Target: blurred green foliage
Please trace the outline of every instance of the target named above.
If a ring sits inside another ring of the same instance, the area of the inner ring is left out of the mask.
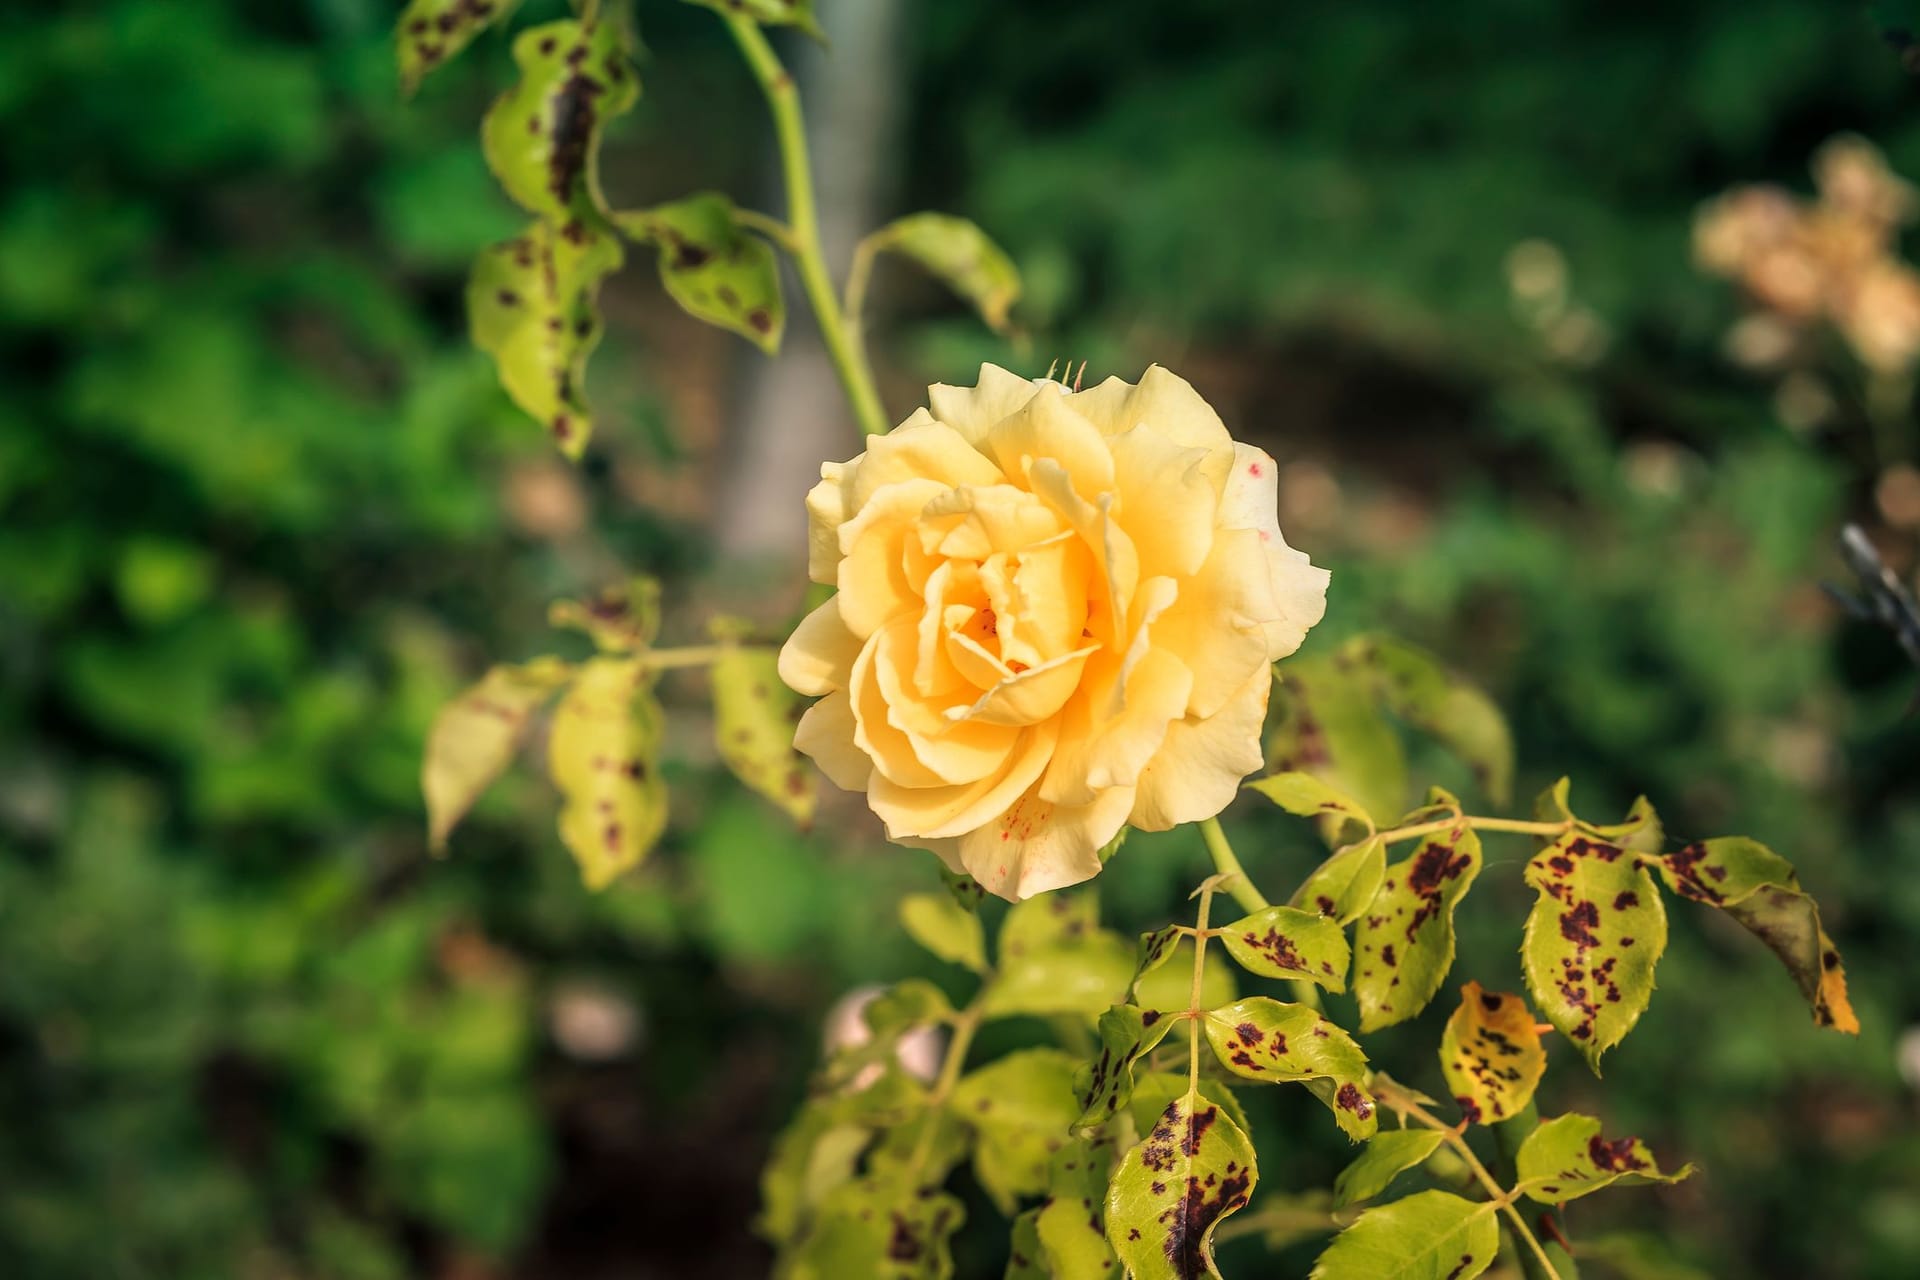
[[[841,813],[807,841],[704,763],[675,767],[675,827],[643,876],[590,897],[551,834],[552,797],[522,773],[482,804],[448,864],[427,865],[416,777],[431,713],[488,661],[542,652],[544,604],[616,564],[684,576],[700,564],[695,532],[635,510],[612,483],[607,455],[650,456],[665,412],[618,323],[599,359],[606,440],[579,482],[602,536],[584,552],[503,515],[502,485],[547,458],[466,339],[460,287],[474,251],[518,225],[482,165],[473,123],[509,74],[505,44],[489,36],[403,105],[387,39],[392,7],[368,1],[99,0],[0,18],[0,995],[0,1257],[8,1275],[68,1278],[609,1273],[755,1275],[754,1175],[814,1056],[820,1014],[848,983],[912,970],[889,903],[932,866],[870,848]],[[1613,1254],[1643,1259],[1655,1240],[1712,1274],[1899,1277],[1920,1269],[1920,1138],[1893,1044],[1920,1009],[1904,981],[1920,921],[1920,729],[1900,716],[1913,682],[1886,636],[1838,624],[1816,596],[1836,521],[1863,506],[1873,475],[1849,409],[1820,437],[1793,435],[1715,347],[1734,304],[1687,267],[1686,224],[1696,201],[1738,180],[1799,180],[1812,146],[1842,127],[1870,135],[1904,174],[1920,174],[1915,91],[1861,8],[1765,3],[1305,6],[1254,23],[1240,5],[918,5],[900,67],[908,124],[900,205],[967,212],[1018,259],[1039,344],[1126,374],[1159,359],[1209,387],[1236,428],[1292,467],[1288,534],[1336,570],[1328,620],[1306,653],[1385,627],[1445,653],[1514,713],[1524,793],[1570,772],[1580,809],[1604,815],[1647,791],[1677,835],[1747,830],[1793,859],[1849,959],[1864,1038],[1818,1037],[1773,960],[1723,921],[1677,910],[1659,994],[1599,1088],[1556,1052],[1542,1101],[1612,1115],[1702,1179],[1569,1214],[1576,1235],[1629,1226]],[[649,95],[609,156],[609,185],[659,197],[752,175],[760,132],[750,86],[697,8],[642,3]],[[1488,872],[1461,917],[1461,976],[1517,990],[1522,848],[1490,842]],[[1156,926],[1201,872],[1197,840],[1133,838],[1102,877],[1109,921]],[[1006,351],[949,310],[880,333],[881,354],[912,374],[953,378]],[[1291,1152],[1262,1195],[1328,1183],[1346,1158],[1299,1098],[1256,1116],[1259,1149]],[[1253,875],[1287,886],[1317,860],[1304,826],[1254,804],[1229,822]],[[1578,333],[1515,306],[1509,255],[1528,239],[1557,248]],[[1369,1038],[1369,1053],[1415,1085],[1435,1089],[1442,999],[1428,1017]],[[562,1016],[583,990],[635,1017],[627,1043],[596,1059]],[[962,1239],[962,1275],[998,1274],[1001,1240]],[[725,124],[698,157],[673,122]],[[1416,769],[1475,793],[1434,756]]]

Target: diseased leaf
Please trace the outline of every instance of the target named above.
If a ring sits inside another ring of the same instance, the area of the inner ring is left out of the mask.
[[[1381,697],[1392,711],[1413,726],[1435,738],[1470,768],[1494,804],[1504,807],[1511,801],[1514,749],[1510,730],[1498,706],[1480,688],[1452,676],[1435,656],[1402,641],[1384,636],[1365,636],[1350,642],[1343,652],[1373,670]]]
[[[1129,1002],[1139,1003],[1138,989],[1142,978],[1160,969],[1175,953],[1183,933],[1181,927],[1176,925],[1140,935],[1134,975],[1129,988]]]
[[[912,978],[896,983],[878,994],[863,1008],[862,1019],[876,1041],[895,1040],[908,1030],[949,1020],[954,1014],[953,1006],[943,992],[926,979]]]
[[[1446,815],[1424,810],[1410,816],[1409,822],[1449,816],[1457,820],[1450,829],[1425,836],[1408,859],[1387,868],[1379,893],[1359,918],[1354,941],[1356,965],[1352,982],[1364,1032],[1399,1023],[1423,1010],[1441,986],[1453,962],[1455,949],[1454,911],[1476,880],[1483,862],[1479,837],[1459,815],[1457,805],[1445,796]]]
[[[1009,329],[1009,311],[1021,295],[1021,276],[1010,258],[975,224],[963,218],[935,213],[918,213],[901,218],[870,235],[862,248],[870,252],[890,251],[906,256],[974,306],[990,329],[1004,333]]]
[[[1447,1192],[1430,1190],[1367,1211],[1337,1237],[1316,1263],[1309,1280],[1470,1280],[1484,1272],[1494,1259],[1500,1238],[1492,1202],[1472,1202]]]
[[[1211,1235],[1220,1222],[1246,1205],[1258,1180],[1253,1147],[1245,1134],[1218,1106],[1195,1092],[1171,1102],[1144,1139],[1125,1154],[1107,1193],[1107,1238],[1133,1280],[1187,1280],[1219,1274],[1214,1264]]]
[[[998,941],[999,962],[994,977],[983,994],[983,1009],[988,1017],[1071,1014],[1094,1017],[1123,997],[1134,968],[1132,950],[1118,935],[1098,928],[1097,899],[1091,892],[1047,894],[1015,904],[1004,918]]]
[[[1344,991],[1350,958],[1348,940],[1339,922],[1326,916],[1287,905],[1266,908],[1222,928],[1221,940],[1229,954],[1247,971],[1270,978],[1305,978],[1335,992]]]
[[[1546,1057],[1533,1013],[1521,996],[1485,990],[1472,980],[1462,988],[1461,1003],[1448,1022],[1440,1047],[1441,1065],[1454,1099],[1470,1122],[1491,1124],[1518,1114],[1531,1100],[1545,1070]]]
[[[799,698],[778,678],[776,653],[724,642],[722,652],[710,668],[714,707],[716,745],[721,759],[741,781],[785,812],[803,830],[810,829],[817,799],[816,774],[793,749],[794,723],[800,713]]]
[[[604,20],[588,23],[567,19],[529,28],[513,40],[513,55],[522,79],[490,107],[481,126],[482,147],[488,164],[509,195],[521,206],[552,224],[564,240],[584,231],[600,232],[603,216],[598,184],[599,148],[604,122],[629,110],[638,98],[639,84],[629,62],[629,35],[622,21]]]
[[[1266,738],[1266,757],[1272,772],[1303,771],[1320,778],[1352,798],[1369,814],[1395,814],[1406,808],[1408,783],[1404,747],[1379,703],[1369,671],[1343,657],[1295,656],[1276,666],[1279,679],[1273,698],[1274,713]]]
[[[1356,801],[1322,779],[1310,773],[1294,770],[1257,779],[1246,784],[1247,788],[1265,796],[1286,811],[1298,816],[1333,820],[1349,819],[1363,826],[1370,834],[1374,829],[1374,822],[1370,814]]]
[[[1628,1033],[1648,1004],[1654,987],[1654,969],[1666,943],[1667,925],[1663,906],[1649,874],[1625,847],[1571,831],[1534,856],[1524,875],[1539,895],[1527,918],[1522,945],[1523,968],[1535,1001],[1550,1022],[1578,1047],[1597,1074],[1600,1057]]]
[[[601,888],[645,858],[666,827],[668,804],[667,788],[657,768],[665,717],[651,691],[651,681],[640,658],[597,657],[587,661],[555,712],[549,743],[549,773],[565,799],[558,827],[589,888]]]
[[[794,25],[817,39],[823,39],[814,10],[813,0],[689,0],[689,2],[729,15],[739,15],[763,25]]]
[[[1031,897],[1013,905],[1003,918],[997,941],[999,961],[1004,966],[1030,952],[1060,944],[1073,944],[1098,930],[1098,897],[1090,890],[1068,890]]]
[[[868,1156],[868,1175],[909,1183],[918,1190],[931,1191],[941,1187],[955,1168],[967,1158],[973,1142],[973,1131],[948,1109],[933,1106],[923,1087],[915,1080],[916,1101],[882,1133]]]
[[[1638,1138],[1604,1139],[1599,1119],[1571,1113],[1541,1123],[1523,1143],[1515,1158],[1518,1184],[1529,1198],[1548,1204],[1567,1202],[1616,1184],[1625,1186],[1678,1182],[1694,1172],[1691,1163],[1672,1174],[1661,1173],[1645,1143]]]
[[[452,59],[486,28],[507,18],[517,6],[518,0],[412,0],[396,22],[395,34],[397,60],[403,92],[410,95],[428,73]]]
[[[1121,1280],[1121,1268],[1105,1236],[1105,1198],[1119,1155],[1114,1139],[1105,1135],[1090,1139],[1070,1139],[1052,1159],[1047,1197],[1036,1224],[1046,1272],[1053,1280]]]
[[[523,664],[499,664],[438,712],[429,733],[422,768],[421,783],[428,813],[429,845],[436,854],[444,851],[448,835],[513,758],[537,712],[574,674],[571,665],[549,656]]]
[[[1367,1073],[1366,1056],[1345,1030],[1305,1005],[1281,1002],[1265,997],[1250,997],[1205,1013],[1203,1031],[1222,1066],[1240,1077],[1262,1082],[1304,1082],[1326,1104],[1349,1137],[1357,1141],[1371,1136],[1378,1127],[1376,1103],[1364,1087]]]
[[[1001,1280],[1049,1280],[1051,1272],[1042,1253],[1038,1227],[1040,1208],[1036,1207],[1022,1212],[1014,1218],[1010,1231],[1008,1263]]]
[[[1085,1131],[1104,1124],[1116,1115],[1132,1094],[1135,1066],[1164,1039],[1176,1020],[1172,1015],[1131,1005],[1115,1005],[1099,1017],[1098,1029],[1102,1050],[1076,1073],[1075,1091],[1082,1108],[1073,1128]]]
[[[1336,1179],[1333,1204],[1337,1210],[1373,1198],[1385,1191],[1400,1174],[1421,1164],[1437,1149],[1445,1137],[1440,1131],[1428,1129],[1381,1130],[1368,1140],[1362,1152]]]
[[[1385,844],[1376,837],[1370,837],[1335,852],[1312,873],[1291,898],[1291,906],[1316,911],[1343,926],[1357,919],[1374,900],[1385,878]]]
[[[1859,1022],[1850,1005],[1842,959],[1821,925],[1817,903],[1800,886],[1792,865],[1764,845],[1745,837],[1726,837],[1693,844],[1650,860],[1670,888],[1683,897],[1716,906],[1765,943],[1785,965],[1813,1009],[1815,1024],[1858,1035]]]
[[[978,1180],[1003,1214],[1011,1214],[1018,1198],[1039,1194],[1047,1188],[1052,1159],[1065,1143],[1070,1124],[1081,1111],[1074,1092],[1075,1058],[1057,1049],[1039,1048],[1012,1053],[970,1073],[957,1083],[947,1103],[953,1112],[975,1131],[974,1162]]]
[[[986,894],[985,889],[970,875],[940,865],[939,872],[942,882],[958,905],[970,913],[976,913]]]
[[[628,238],[656,245],[662,284],[677,304],[695,318],[739,334],[771,355],[779,349],[786,317],[775,252],[767,242],[742,230],[735,221],[733,201],[720,193],[702,193],[649,209],[613,214],[614,223]]]
[[[951,1237],[964,1219],[962,1204],[951,1195],[869,1175],[841,1185],[825,1197],[812,1232],[786,1257],[786,1280],[844,1280],[855,1276],[886,1280],[945,1280],[952,1275]]]
[[[984,931],[978,917],[961,907],[949,893],[927,893],[908,895],[900,902],[899,917],[907,934],[936,957],[965,967],[977,973],[985,973],[987,968]]]
[[[755,1228],[775,1245],[788,1243],[799,1235],[827,1194],[853,1177],[859,1156],[873,1136],[868,1128],[847,1122],[837,1098],[810,1099],[776,1139],[761,1178],[762,1211]]]
[[[1170,1011],[1182,1011],[1193,1005],[1192,966],[1193,940],[1184,937],[1177,942],[1171,956],[1172,961],[1138,977],[1135,982],[1133,1004]],[[1212,1007],[1229,1002],[1238,996],[1234,967],[1215,948],[1208,951],[1204,961],[1198,1007]]]
[[[615,655],[636,653],[651,646],[657,638],[661,615],[661,586],[657,580],[646,577],[634,577],[626,582],[606,589],[583,601],[562,600],[550,605],[548,619],[551,626],[581,631],[590,637],[600,652]]]
[[[1170,1103],[1185,1096],[1190,1086],[1186,1061],[1181,1058],[1178,1070],[1145,1070],[1137,1072],[1128,1106],[1137,1132],[1149,1131]],[[1207,1094],[1242,1131],[1250,1130],[1250,1123],[1242,1105],[1223,1077],[1207,1078],[1203,1075],[1201,1083]]]
[[[520,235],[482,251],[470,278],[467,295],[472,340],[494,359],[501,384],[518,407],[542,425],[567,457],[579,458],[591,434],[591,416],[583,388],[587,359],[600,340],[602,327],[596,301],[600,281],[622,264],[619,240],[603,231],[582,226],[575,237],[557,233],[549,222],[536,222]]]

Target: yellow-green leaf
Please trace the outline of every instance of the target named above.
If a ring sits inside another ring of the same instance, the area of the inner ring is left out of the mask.
[[[1247,788],[1263,795],[1288,812],[1299,816],[1332,820],[1349,819],[1363,826],[1369,834],[1375,829],[1374,821],[1360,803],[1319,777],[1298,769],[1257,779],[1247,784]]]
[[[1186,1010],[1193,999],[1192,976],[1193,941],[1188,937],[1178,940],[1170,954],[1173,962],[1141,974],[1135,980],[1132,1003],[1164,1010]],[[1199,1000],[1201,1007],[1212,1007],[1232,1001],[1238,994],[1234,967],[1215,948],[1208,951],[1204,960]]]
[[[635,653],[650,647],[657,637],[661,618],[661,588],[658,581],[647,577],[635,577],[622,584],[608,588],[583,601],[561,600],[550,605],[548,618],[550,625],[581,631],[589,636],[601,653],[619,655]]]
[[[1377,1106],[1365,1087],[1367,1064],[1365,1055],[1345,1030],[1305,1005],[1277,1001],[1267,997],[1250,997],[1204,1013],[1203,1032],[1222,1066],[1238,1076],[1263,1083],[1303,1082],[1326,1104],[1349,1137],[1357,1141],[1371,1136],[1377,1129]]]
[[[1107,1238],[1133,1280],[1187,1280],[1219,1274],[1213,1260],[1212,1234],[1221,1221],[1247,1204],[1258,1180],[1253,1144],[1221,1107],[1195,1092],[1171,1102],[1141,1142],[1126,1153],[1107,1193]]]
[[[1454,911],[1478,876],[1483,861],[1479,838],[1454,809],[1454,826],[1422,838],[1411,857],[1388,867],[1379,892],[1359,918],[1354,941],[1355,963],[1352,982],[1361,1017],[1362,1032],[1399,1023],[1423,1010],[1440,987],[1452,965],[1455,950]],[[1433,811],[1425,810],[1411,816],[1412,822]]]
[[[1626,1186],[1676,1182],[1690,1176],[1694,1167],[1690,1164],[1671,1174],[1661,1172],[1644,1142],[1635,1137],[1604,1139],[1600,1120],[1571,1112],[1540,1124],[1525,1140],[1515,1158],[1518,1184],[1532,1200],[1551,1204],[1573,1200],[1616,1184]]]
[[[486,789],[510,763],[535,714],[572,675],[573,667],[555,658],[539,658],[525,664],[500,664],[439,711],[429,733],[422,768],[422,787],[428,812],[429,842],[435,852],[443,851],[449,834]]]
[[[1343,1208],[1375,1197],[1385,1191],[1400,1174],[1419,1165],[1430,1157],[1445,1138],[1441,1131],[1429,1129],[1382,1130],[1368,1140],[1360,1155],[1336,1179],[1334,1190],[1334,1208]]]
[[[629,33],[621,20],[603,20],[587,23],[569,19],[544,24],[522,32],[513,42],[513,55],[522,79],[491,106],[482,124],[482,145],[488,164],[511,197],[524,208],[553,224],[560,235],[570,236],[578,230],[596,230],[601,218],[597,166],[604,122],[629,110],[637,99],[640,85],[629,61]]]
[[[1120,1265],[1106,1239],[1104,1224],[1106,1192],[1120,1155],[1111,1136],[1094,1137],[1069,1139],[1054,1156],[1050,1172],[1047,1199],[1037,1218],[1036,1226],[1045,1272],[1053,1280],[1121,1280]]]
[[[1480,689],[1451,675],[1435,656],[1402,641],[1384,636],[1366,636],[1350,641],[1342,654],[1373,671],[1382,699],[1395,714],[1436,739],[1470,768],[1493,802],[1503,807],[1510,802],[1515,753],[1510,730],[1498,706]]]
[[[1180,926],[1174,925],[1140,935],[1134,976],[1129,988],[1129,1002],[1140,1003],[1138,992],[1142,979],[1160,969],[1175,953],[1183,933]]]
[[[872,1137],[870,1130],[846,1121],[836,1098],[809,1100],[777,1138],[761,1176],[762,1212],[755,1226],[762,1235],[778,1245],[797,1237],[827,1194],[852,1178],[860,1154]]]
[[[1815,1022],[1854,1035],[1860,1030],[1848,996],[1844,967],[1839,952],[1823,930],[1816,902],[1801,888],[1792,865],[1761,843],[1742,837],[1726,837],[1693,844],[1650,860],[1673,891],[1684,897],[1718,907],[1767,945],[1787,968],[1812,1008]]]
[[[980,1183],[1004,1214],[1011,1214],[1017,1199],[1045,1191],[1054,1153],[1064,1144],[1069,1125],[1080,1111],[1073,1088],[1076,1059],[1058,1049],[1038,1048],[1012,1053],[966,1075],[955,1086],[948,1103],[953,1112],[975,1131],[974,1166]]]
[[[1278,664],[1272,716],[1266,739],[1267,761],[1272,772],[1303,771],[1320,778],[1355,801],[1369,814],[1395,814],[1406,808],[1408,784],[1405,754],[1401,740],[1382,708],[1369,671],[1341,657],[1295,656]]]
[[[520,235],[482,251],[470,278],[467,300],[473,342],[494,359],[501,384],[518,407],[542,425],[565,454],[578,459],[591,434],[591,418],[583,387],[587,360],[602,335],[596,301],[600,280],[622,264],[619,240],[605,231],[582,226],[577,235],[567,236],[541,220]]]
[[[1527,919],[1522,946],[1523,968],[1535,1001],[1550,1022],[1578,1047],[1597,1074],[1600,1057],[1628,1033],[1648,1004],[1654,987],[1654,969],[1667,941],[1665,910],[1650,875],[1627,848],[1578,832],[1568,832],[1533,857],[1524,876],[1539,895]]]
[[[412,0],[397,21],[395,32],[396,53],[403,91],[410,95],[427,74],[456,56],[484,29],[507,18],[517,6],[518,0]]]
[[[1461,989],[1461,1002],[1447,1024],[1439,1051],[1444,1074],[1457,1104],[1470,1122],[1491,1124],[1518,1114],[1530,1102],[1546,1068],[1546,1056],[1533,1013],[1520,995],[1485,990],[1472,980]]]
[[[1132,950],[1117,934],[1098,928],[1098,902],[1092,891],[1049,893],[1014,904],[1003,920],[998,941],[998,963],[995,976],[983,993],[983,1009],[988,1017],[1067,1014],[1094,1017],[1123,998],[1135,965]]]
[[[900,903],[899,916],[903,927],[911,938],[936,957],[965,967],[977,973],[985,973],[987,968],[984,931],[978,917],[958,904],[949,893],[908,894]]]
[[[549,744],[549,773],[565,799],[558,827],[589,888],[601,888],[645,858],[666,827],[668,797],[657,763],[665,724],[642,659],[601,656],[587,661],[555,712]]]
[[[1009,312],[1021,294],[1021,278],[1011,259],[975,224],[963,218],[935,213],[918,213],[901,218],[869,236],[861,247],[862,254],[891,251],[911,259],[973,305],[990,328],[1003,333],[1009,328]]]
[[[1493,1202],[1475,1202],[1435,1189],[1367,1210],[1337,1237],[1316,1263],[1309,1280],[1472,1280],[1492,1264],[1500,1241]]]
[[[776,652],[726,643],[710,670],[714,702],[715,739],[720,757],[737,778],[785,812],[803,831],[811,826],[817,799],[816,776],[793,748],[794,723],[800,710],[798,697],[778,677]]]
[[[1115,1005],[1099,1017],[1098,1028],[1101,1044],[1100,1053],[1076,1072],[1075,1089],[1082,1110],[1073,1127],[1084,1132],[1105,1124],[1118,1113],[1132,1094],[1135,1069],[1141,1060],[1163,1041],[1177,1019],[1158,1010],[1129,1005]]]
[[[953,1196],[883,1176],[869,1175],[838,1186],[824,1198],[814,1228],[788,1257],[781,1273],[786,1280],[845,1280],[855,1276],[875,1280],[945,1280],[952,1275],[951,1237],[964,1219],[963,1205]]]
[[[784,329],[785,315],[776,256],[768,242],[744,232],[735,221],[733,201],[719,193],[702,193],[649,209],[614,214],[614,222],[627,237],[656,245],[662,284],[680,307],[695,318],[739,334],[770,354],[778,350]]]
[[[1375,836],[1334,852],[1312,873],[1291,898],[1291,906],[1315,911],[1343,926],[1358,918],[1373,901],[1385,878],[1385,844]]]
[[[1341,924],[1326,915],[1289,906],[1271,906],[1223,927],[1221,940],[1228,952],[1246,970],[1270,978],[1305,978],[1337,993],[1345,990],[1351,951]]]

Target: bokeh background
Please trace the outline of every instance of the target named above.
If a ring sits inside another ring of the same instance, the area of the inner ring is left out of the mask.
[[[471,255],[517,222],[479,158],[477,120],[511,72],[498,36],[400,101],[382,0],[78,0],[0,16],[0,1274],[25,1280],[524,1280],[761,1275],[756,1170],[804,1086],[828,1006],[855,984],[938,970],[891,926],[894,898],[935,883],[931,859],[885,849],[858,806],[838,803],[805,839],[711,765],[697,682],[673,683],[675,824],[648,867],[597,897],[579,887],[535,769],[505,779],[438,864],[425,856],[417,761],[433,710],[490,661],[565,647],[542,623],[546,602],[642,569],[668,579],[673,634],[721,604],[783,619],[800,596],[767,496],[806,487],[790,457],[852,452],[851,430],[810,381],[803,321],[787,373],[673,311],[642,264],[609,285],[597,444],[575,470],[509,407],[465,333],[460,290]],[[1581,811],[1606,818],[1644,790],[1680,836],[1751,832],[1794,859],[1848,957],[1864,1035],[1816,1034],[1785,973],[1741,932],[1679,904],[1659,994],[1599,1085],[1562,1049],[1541,1095],[1545,1110],[1596,1108],[1705,1172],[1677,1188],[1584,1201],[1569,1217],[1577,1234],[1625,1233],[1617,1275],[1911,1277],[1919,1268],[1920,719],[1903,714],[1919,679],[1887,633],[1850,621],[1822,595],[1840,522],[1858,518],[1910,582],[1920,518],[1910,393],[1815,324],[1786,352],[1756,349],[1739,290],[1694,268],[1690,226],[1702,200],[1754,180],[1810,193],[1809,156],[1829,136],[1856,132],[1920,177],[1920,90],[1861,4],[1752,0],[1290,4],[845,0],[821,7],[836,49],[800,64],[817,109],[832,227],[930,206],[977,218],[1024,269],[1026,346],[1013,349],[903,268],[883,275],[873,342],[892,412],[990,358],[1034,374],[1070,355],[1096,376],[1168,363],[1283,463],[1282,522],[1335,575],[1328,618],[1309,650],[1381,626],[1428,645],[1487,686],[1515,718],[1523,793],[1570,772]],[[641,0],[646,96],[609,142],[607,186],[629,204],[716,186],[776,208],[761,105],[711,13],[669,0]],[[1515,988],[1523,846],[1504,842],[1463,914],[1462,975]],[[1102,878],[1110,921],[1157,925],[1204,869],[1194,841],[1136,838]],[[1263,1189],[1323,1185],[1345,1158],[1329,1127],[1281,1105],[1262,1121]],[[1229,823],[1255,877],[1288,886],[1315,856],[1299,825],[1243,804]],[[1436,1090],[1437,1016],[1369,1039],[1375,1060]],[[963,1277],[997,1276],[1005,1240],[970,1230],[959,1244]]]

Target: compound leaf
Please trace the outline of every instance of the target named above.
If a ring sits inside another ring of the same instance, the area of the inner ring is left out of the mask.
[[[1303,883],[1291,899],[1291,906],[1315,910],[1342,926],[1358,918],[1373,901],[1385,878],[1385,844],[1376,837],[1369,837],[1330,855]]]
[[[1405,755],[1401,740],[1381,707],[1369,672],[1342,657],[1294,656],[1275,667],[1280,678],[1273,696],[1275,712],[1264,743],[1268,764],[1274,772],[1303,771],[1320,778],[1355,801],[1369,814],[1393,814],[1405,809],[1408,785]]]
[[[1012,1053],[970,1073],[957,1083],[949,1099],[950,1109],[976,1132],[974,1159],[978,1180],[1003,1213],[1011,1214],[1018,1198],[1046,1191],[1053,1155],[1063,1147],[1069,1126],[1080,1110],[1074,1091],[1075,1058],[1058,1049],[1038,1048]]]
[[[1132,1094],[1136,1064],[1163,1041],[1176,1020],[1172,1015],[1132,1005],[1115,1005],[1099,1017],[1098,1028],[1101,1044],[1100,1052],[1076,1073],[1075,1091],[1082,1110],[1073,1127],[1083,1132],[1101,1126],[1117,1114]]]

